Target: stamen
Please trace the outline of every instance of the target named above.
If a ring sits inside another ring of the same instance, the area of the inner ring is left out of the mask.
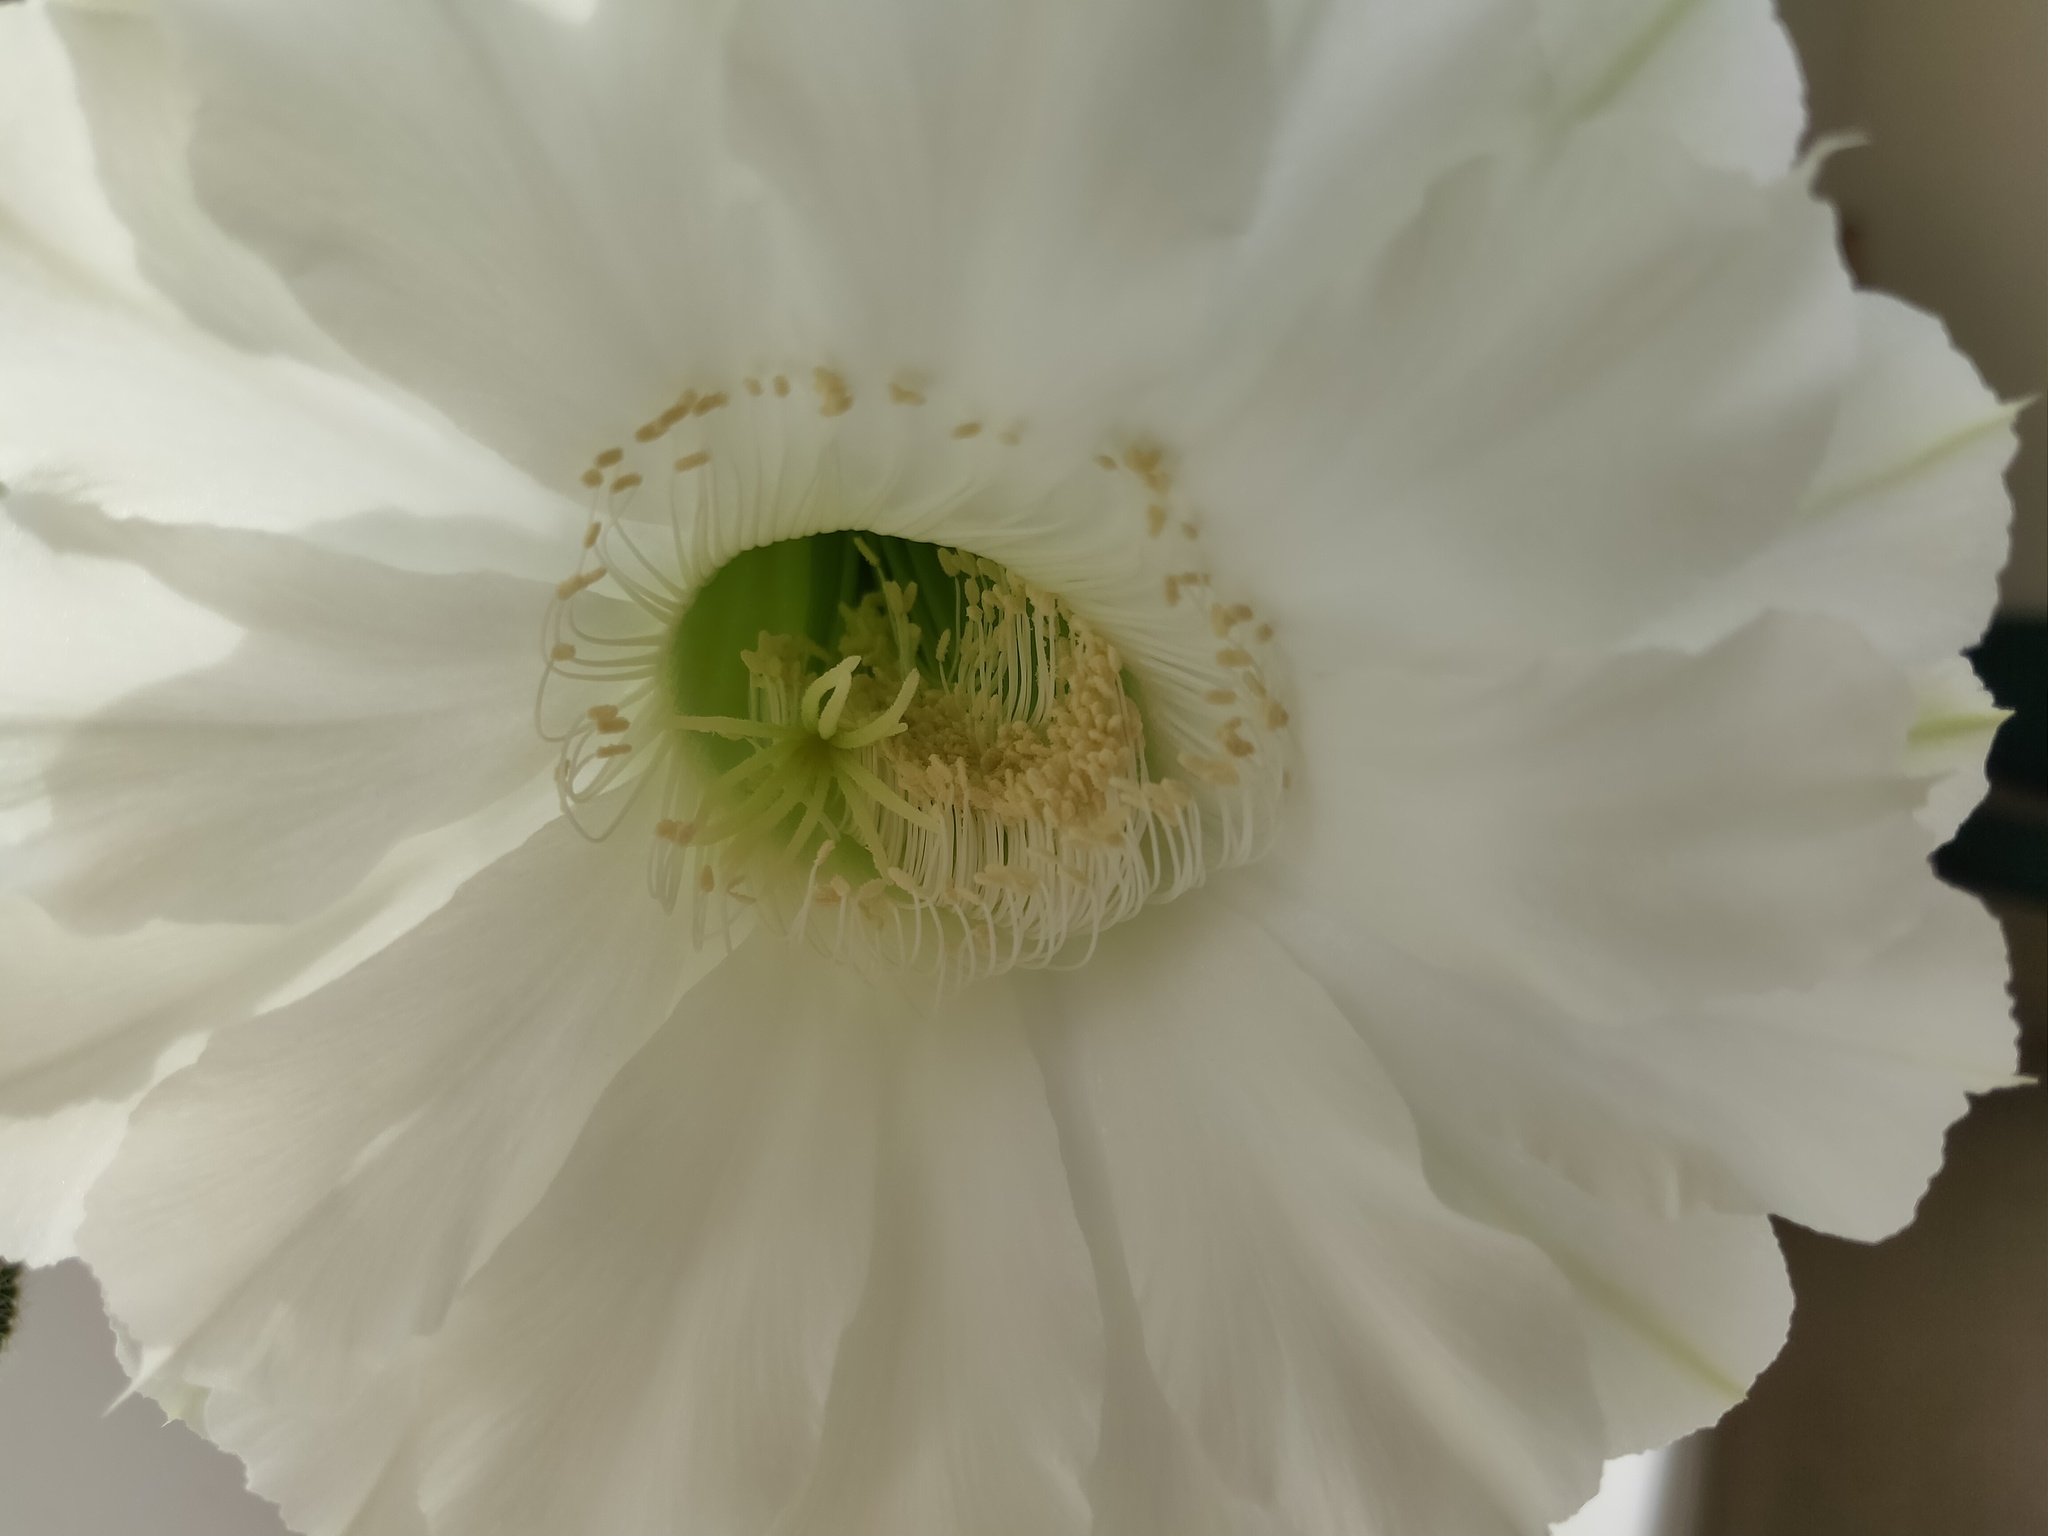
[[[817,411],[790,410],[791,376],[764,374],[682,394],[582,472],[597,509],[581,534],[590,564],[558,585],[548,624],[541,729],[563,747],[556,775],[565,806],[590,836],[605,837],[636,798],[652,793],[649,884],[661,901],[686,900],[698,938],[729,931],[740,910],[863,968],[929,974],[942,987],[997,970],[1084,960],[1101,930],[1199,883],[1208,868],[1252,857],[1269,834],[1286,769],[1286,710],[1269,694],[1250,644],[1273,633],[1201,571],[1169,571],[1160,539],[1173,526],[1194,535],[1162,446],[1124,442],[1094,458],[1107,477],[1082,485],[1017,453],[1023,425],[971,414],[913,372],[875,378],[890,403],[932,411],[854,414],[855,382],[828,365],[809,371]],[[1023,485],[1057,485],[1052,515],[1126,541],[1138,579],[1124,584],[1113,559],[1076,577],[1089,614],[983,553],[873,532],[817,532],[872,504],[883,526],[982,527],[1000,550],[1023,547],[1001,499],[1022,465]],[[877,461],[903,466],[873,485],[859,479]],[[682,423],[692,438],[661,450]]]

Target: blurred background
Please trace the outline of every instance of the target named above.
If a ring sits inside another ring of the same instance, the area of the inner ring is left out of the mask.
[[[1865,1246],[1780,1226],[1798,1302],[1789,1345],[1741,1408],[1668,1453],[1613,1464],[1600,1497],[1560,1536],[2048,1536],[2048,1090],[2036,1085],[1986,1097],[1951,1134],[1948,1160],[1910,1229],[1884,1244]],[[1821,185],[1843,211],[1846,252],[1862,280],[1941,314],[2001,396],[2038,399],[2048,381],[2048,0],[1779,0],[1806,63],[1816,133],[1858,130],[1869,142],[1830,160]],[[124,1385],[91,1277],[74,1263],[25,1277],[22,1324],[0,1368],[0,1536],[283,1536],[273,1510],[243,1490],[238,1466],[141,1400],[107,1410]],[[2017,716],[2000,734],[1991,799],[1941,858],[1943,873],[1991,900],[2008,927],[2028,1072],[2048,1070],[2048,432],[2039,402],[2021,418],[2023,448],[2010,476],[2019,515],[2000,619],[1975,659],[1988,685]]]

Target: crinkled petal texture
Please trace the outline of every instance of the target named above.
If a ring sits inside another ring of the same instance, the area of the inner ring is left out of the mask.
[[[132,561],[174,591],[244,626],[247,636],[221,664],[131,693],[84,723],[69,726],[46,768],[52,821],[21,853],[24,885],[63,920],[83,929],[127,928],[154,916],[183,921],[271,921],[304,917],[349,891],[392,844],[502,797],[546,771],[548,755],[527,721],[544,587],[500,575],[418,575],[271,535],[103,518],[22,504],[17,515],[55,547]]]
[[[2011,419],[1929,318],[1851,288],[1795,150],[1803,118],[1788,43],[1763,0],[755,0],[446,0],[162,0],[153,8],[32,2],[1,12],[0,307],[6,719],[0,722],[0,1251],[95,1265],[140,1386],[226,1444],[307,1536],[1535,1536],[1591,1491],[1600,1457],[1664,1441],[1722,1412],[1779,1346],[1791,1302],[1767,1217],[1873,1239],[1908,1221],[1950,1120],[2012,1067],[1997,929],[1925,864],[1977,795],[1993,718],[1957,654],[1982,627],[2003,548]],[[574,569],[587,465],[690,385],[754,376],[754,411],[807,414],[694,484],[763,500],[719,526],[940,528],[1070,595],[1202,592],[1228,668],[1240,599],[1273,627],[1266,720],[1292,729],[1291,787],[1268,854],[1105,934],[1079,964],[916,1000],[742,922],[715,940],[648,893],[649,803],[620,804],[595,843],[560,815],[533,717],[551,583]],[[958,430],[903,427],[927,391],[962,408]],[[19,154],[16,101],[49,128],[49,154]]]

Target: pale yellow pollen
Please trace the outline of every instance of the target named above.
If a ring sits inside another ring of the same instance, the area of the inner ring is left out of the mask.
[[[957,439],[968,439],[978,436],[982,430],[982,424],[976,420],[956,425],[952,430],[952,436]]]
[[[614,492],[620,492],[637,487],[642,483],[642,476],[636,472],[629,472],[618,476],[612,481],[612,488]]]
[[[566,661],[575,659],[577,655],[576,647],[571,643],[561,642],[552,646],[550,653],[551,659],[558,661]]]
[[[601,524],[593,520],[586,528],[582,540],[583,548],[589,549],[595,546],[601,535]]]
[[[743,380],[743,386],[748,396],[759,397],[763,392],[763,386],[759,379],[752,377],[748,377]]]
[[[593,462],[598,469],[606,469],[620,462],[623,457],[623,450],[616,448],[610,448],[598,453]]]
[[[606,566],[596,565],[585,571],[566,579],[557,585],[556,591],[558,599],[565,601],[603,580],[607,573]]]
[[[1253,755],[1256,749],[1253,743],[1244,739],[1240,732],[1244,723],[1242,719],[1233,717],[1215,732],[1217,738],[1231,756],[1242,757]]]
[[[583,485],[593,488],[602,485],[605,477],[602,471],[594,467],[585,471],[581,477]]]
[[[729,395],[723,390],[701,396],[695,403],[691,413],[696,416],[704,416],[729,404]]]
[[[1253,658],[1245,651],[1236,647],[1226,647],[1216,652],[1216,660],[1221,665],[1234,668],[1247,668],[1253,666]]]
[[[1207,702],[1218,705],[1228,705],[1237,701],[1237,695],[1233,690],[1225,688],[1218,688],[1207,691],[1204,696]]]
[[[1262,623],[1255,629],[1255,638],[1262,643],[1272,640],[1274,633],[1273,626],[1269,623]]]
[[[716,889],[716,876],[711,866],[707,864],[700,867],[697,882],[699,890],[708,894]]]
[[[786,376],[778,374],[772,379],[773,392],[779,397],[787,397],[791,389],[790,383]]]
[[[1096,463],[1106,471],[1115,472],[1119,467],[1115,459],[1105,453],[1096,456]]]
[[[813,369],[813,386],[820,399],[820,415],[834,417],[845,413],[852,408],[853,398],[849,385],[843,375],[829,368],[819,367]]]
[[[674,471],[685,472],[701,467],[709,462],[711,455],[707,450],[698,450],[674,460]]]
[[[926,403],[926,396],[915,388],[900,383],[892,382],[888,387],[891,400],[897,404],[920,405]]]
[[[1199,529],[1193,522],[1183,521],[1180,525],[1180,531],[1183,537],[1190,540],[1199,539]]]
[[[1229,762],[1205,757],[1186,751],[1179,753],[1180,763],[1191,773],[1205,782],[1221,787],[1236,787],[1241,781],[1238,772]]]
[[[609,744],[598,748],[592,756],[600,759],[611,759],[625,756],[633,750],[631,744],[622,742]]]
[[[1288,711],[1276,701],[1268,700],[1263,711],[1263,718],[1268,729],[1279,730],[1288,724],[1290,717]]]
[[[1135,445],[1124,452],[1124,463],[1144,482],[1154,495],[1164,499],[1172,485],[1172,476],[1164,469],[1164,454],[1162,449],[1151,445]]]
[[[1180,601],[1182,581],[1180,577],[1170,574],[1164,577],[1164,587],[1166,600],[1169,606],[1177,605]]]

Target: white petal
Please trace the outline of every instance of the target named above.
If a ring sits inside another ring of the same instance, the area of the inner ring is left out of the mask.
[[[1432,1139],[1428,1161],[1432,1184],[1459,1209],[1536,1242],[1571,1283],[1585,1333],[1607,1436],[1604,1454],[1613,1457],[1661,1445],[1717,1419],[1738,1401],[1785,1340],[1794,1300],[1773,1230],[1765,1217],[1699,1212],[1669,1218],[1605,1202],[1499,1139],[1468,1138],[1455,1144]]]
[[[1101,387],[1103,369],[1123,365],[1137,336],[1171,340],[1202,288],[1203,256],[1245,222],[1263,169],[1275,96],[1267,6],[1260,0],[1116,0],[1112,4],[888,0],[854,10],[827,0],[771,0],[742,9],[732,42],[731,107],[735,145],[797,209],[835,311],[857,319],[848,341],[869,357],[930,369],[970,392],[995,389],[1001,407]]]
[[[1548,88],[1534,14],[1524,0],[1444,0],[1422,7],[1403,0],[1341,0],[1337,3],[1273,4],[1276,114],[1263,184],[1221,296],[1230,340],[1202,334],[1192,355],[1201,381],[1177,380],[1199,398],[1227,391],[1244,359],[1233,357],[1337,285],[1346,285],[1415,214],[1429,187],[1456,164],[1528,139],[1546,104]]]
[[[22,857],[19,879],[70,923],[92,929],[128,927],[149,917],[264,922],[303,916],[353,886],[392,843],[414,832],[460,819],[546,771],[550,754],[530,723],[547,589],[508,577],[410,575],[270,535],[114,521],[80,510],[15,498],[14,515],[55,547],[135,562],[180,594],[248,628],[246,639],[223,664],[141,690],[80,725],[53,721],[62,743],[47,769],[52,821]],[[51,727],[16,720],[9,731],[32,736]]]
[[[407,1436],[415,1418],[418,1346],[378,1370],[341,1384],[326,1382],[315,1390],[284,1361],[276,1360],[203,1392],[187,1417],[215,1443],[243,1460],[250,1488],[277,1505],[290,1529],[302,1536],[428,1536],[429,1528],[416,1500],[417,1472]]]
[[[731,359],[722,339],[754,313],[744,291],[755,275],[724,255],[735,189],[717,177],[717,55],[704,6],[615,0],[579,26],[530,7],[471,0],[445,7],[367,0],[339,11],[318,2],[252,6],[239,0],[168,0],[161,9],[205,100],[193,152],[202,203],[277,268],[315,319],[368,365],[447,411],[459,424],[557,484],[570,484],[591,455],[705,369]]]
[[[1425,1184],[1411,1124],[1400,1097],[1327,998],[1268,937],[1205,898],[1192,897],[1108,935],[1088,968],[1053,981],[1080,1106],[1072,1121],[1098,1142],[1121,1247],[1157,1386],[1225,1486],[1301,1536],[1424,1531],[1537,1532],[1584,1500],[1597,1480],[1601,1434],[1564,1282],[1529,1246],[1448,1211]]]
[[[56,725],[85,718],[124,694],[219,661],[231,653],[241,633],[239,627],[178,596],[150,574],[130,564],[53,551],[14,521],[11,504],[0,500],[0,656],[33,660],[10,668],[0,684],[0,722],[0,751],[0,846],[12,846],[49,822],[40,778],[61,742]],[[51,728],[30,733],[19,726],[28,719],[49,722]]]
[[[94,1102],[72,1105],[49,1116],[26,1120],[0,1115],[0,1247],[9,1260],[35,1266],[55,1264],[74,1255],[76,1230],[83,1219],[85,1195],[115,1154],[134,1104]]]
[[[1850,628],[1829,619],[1767,617],[1697,657],[1664,651],[1542,661],[1473,658],[1436,667],[1403,665],[1390,654],[1299,685],[1300,811],[1266,871],[1313,907],[1342,909],[1358,927],[1454,973],[1493,979],[1572,1015],[1629,1020],[1702,996],[1806,985],[1867,958],[1911,923],[1930,878],[1923,863],[1932,841],[1911,819],[1924,791],[1901,763],[1913,711],[1905,680]]]
[[[1924,1187],[1940,1165],[1945,1130],[1968,1109],[1968,1095],[2011,1084],[2016,1043],[2001,927],[1974,896],[1931,883],[1918,924],[1872,963],[1806,994],[1782,993],[1715,1004],[1687,1022],[1695,1044],[1690,1060],[1672,1064],[1669,1094],[1714,1100],[1714,1113],[1693,1134],[1723,1150],[1765,1208],[1820,1230],[1870,1242],[1886,1237],[1910,1221]]]
[[[1916,926],[1868,965],[1811,989],[1721,1000],[1624,1023],[1595,1023],[1400,959],[1357,930],[1262,891],[1257,909],[1385,1060],[1419,1119],[1433,1183],[1462,1210],[1538,1242],[1572,1283],[1586,1324],[1612,1455],[1661,1442],[1711,1420],[1736,1400],[1781,1343],[1790,1301],[1768,1228],[1757,1213],[1771,1211],[1850,1237],[1877,1239],[1903,1224],[1941,1156],[1944,1129],[1966,1109],[1966,1094],[2009,1082],[2013,1043],[1997,927],[1975,901],[1928,881]]]
[[[1652,640],[1700,645],[1772,607],[1829,613],[1856,624],[1884,651],[1910,663],[1938,662],[1977,641],[1996,601],[1998,573],[2006,561],[2011,501],[2002,476],[2016,449],[2015,409],[1998,403],[1968,360],[1952,347],[1939,321],[1883,294],[1856,295],[1858,361],[1828,448],[1796,522],[1752,560],[1652,627]]]
[[[425,1503],[446,1536],[597,1536],[617,1532],[765,1533],[796,1496],[815,1457],[833,1361],[868,1274],[879,1072],[891,1001],[843,969],[763,933],[693,989],[662,1033],[618,1076],[546,1198],[465,1291],[433,1345],[427,1402]]]
[[[1267,903],[1275,933],[1332,994],[1388,1065],[1435,1145],[1493,1139],[1550,1166],[1611,1204],[1666,1218],[1696,1208],[1783,1214],[1817,1229],[1872,1241],[1903,1225],[1940,1158],[1944,1130],[1967,1106],[1966,1094],[2009,1083],[2014,1035],[2002,982],[2002,935],[1977,902],[1928,879],[1913,927],[1868,962],[1811,987],[1716,999],[1627,1021],[1605,1023],[1555,1011],[1528,997],[1429,969],[1282,897]]]
[[[88,1191],[116,1153],[135,1105],[154,1085],[195,1058],[208,1035],[361,963],[438,908],[462,880],[558,812],[550,785],[545,800],[517,796],[459,824],[403,842],[347,897],[298,925],[192,926],[157,922],[115,937],[88,937],[67,931],[25,897],[0,895],[0,1164],[0,1252],[40,1264],[71,1256]]]
[[[0,501],[0,653],[16,661],[1,683],[0,708],[10,717],[88,715],[127,693],[225,659],[243,633],[238,626],[178,596],[155,577],[131,563],[54,550],[23,528],[14,513],[24,506],[32,513],[47,507],[45,499],[31,496]]]
[[[286,1372],[308,1396],[338,1391],[439,1323],[454,1292],[538,1200],[615,1070],[635,1052],[709,960],[644,888],[644,843],[627,834],[593,848],[559,817],[523,847],[469,882],[446,907],[333,984],[255,1022],[216,1035],[199,1063],[158,1088],[139,1109],[120,1155],[91,1195],[80,1245],[107,1289],[111,1309],[143,1348],[145,1377],[165,1369],[203,1388],[233,1382],[254,1371]]]
[[[485,546],[478,566],[552,578],[570,562],[579,521],[559,500],[413,405],[287,358],[245,354],[172,318],[148,312],[57,271],[19,247],[0,225],[0,324],[10,343],[0,354],[0,480],[15,491],[45,491],[94,502],[112,515],[307,533],[334,520],[398,510],[470,531]],[[391,538],[373,552],[399,566],[419,559],[404,540]]]
[[[1610,113],[1627,123],[1673,134],[1703,161],[1771,180],[1790,170],[1806,120],[1799,61],[1771,0],[1539,0],[1547,50],[1556,71],[1560,107],[1569,120]]]
[[[1092,1527],[1083,1483],[1100,1434],[1103,1331],[1086,1247],[1076,1224],[1040,1074],[1022,1034],[1013,991],[998,981],[968,993],[930,1020],[899,1022],[878,1170],[872,1259],[861,1307],[847,1331],[832,1379],[816,1471],[775,1536],[1081,1536]]]
[[[1391,633],[1585,641],[1626,634],[1672,606],[1711,573],[1735,567],[1791,522],[1823,452],[1854,350],[1852,308],[1828,213],[1798,180],[1768,187],[1703,168],[1668,141],[1599,123],[1578,130],[1553,156],[1495,155],[1446,176],[1385,258],[1312,310],[1254,387],[1218,415],[1169,421],[1168,438],[1186,449],[1184,491],[1205,513],[1215,561],[1277,622],[1298,666],[1318,667]]]
[[[1930,787],[1917,819],[1939,842],[1951,839],[1988,792],[1987,760],[1998,731],[2011,712],[2001,709],[1965,657],[1956,656],[1915,670],[1911,677],[1916,703],[1916,718],[1906,754],[1906,770],[1922,778]]]
[[[150,301],[137,269],[132,240],[106,199],[97,175],[93,148],[78,98],[76,78],[50,20],[48,6],[39,2],[0,10],[0,241],[32,240],[45,259],[140,305]]]
[[[0,1205],[0,1254],[40,1266],[71,1256],[86,1193],[114,1155],[135,1104],[147,1089],[197,1054],[198,1044],[219,1019],[246,1016],[263,992],[289,976],[291,942],[272,930],[155,928],[109,941],[85,940],[58,927],[34,904],[18,896],[0,897]]]
[[[149,282],[196,323],[229,341],[258,351],[286,353],[343,372],[353,371],[347,356],[308,319],[276,273],[226,236],[196,204],[187,157],[197,103],[152,10],[59,2],[49,13],[71,61],[101,188],[133,238],[137,263]]]

